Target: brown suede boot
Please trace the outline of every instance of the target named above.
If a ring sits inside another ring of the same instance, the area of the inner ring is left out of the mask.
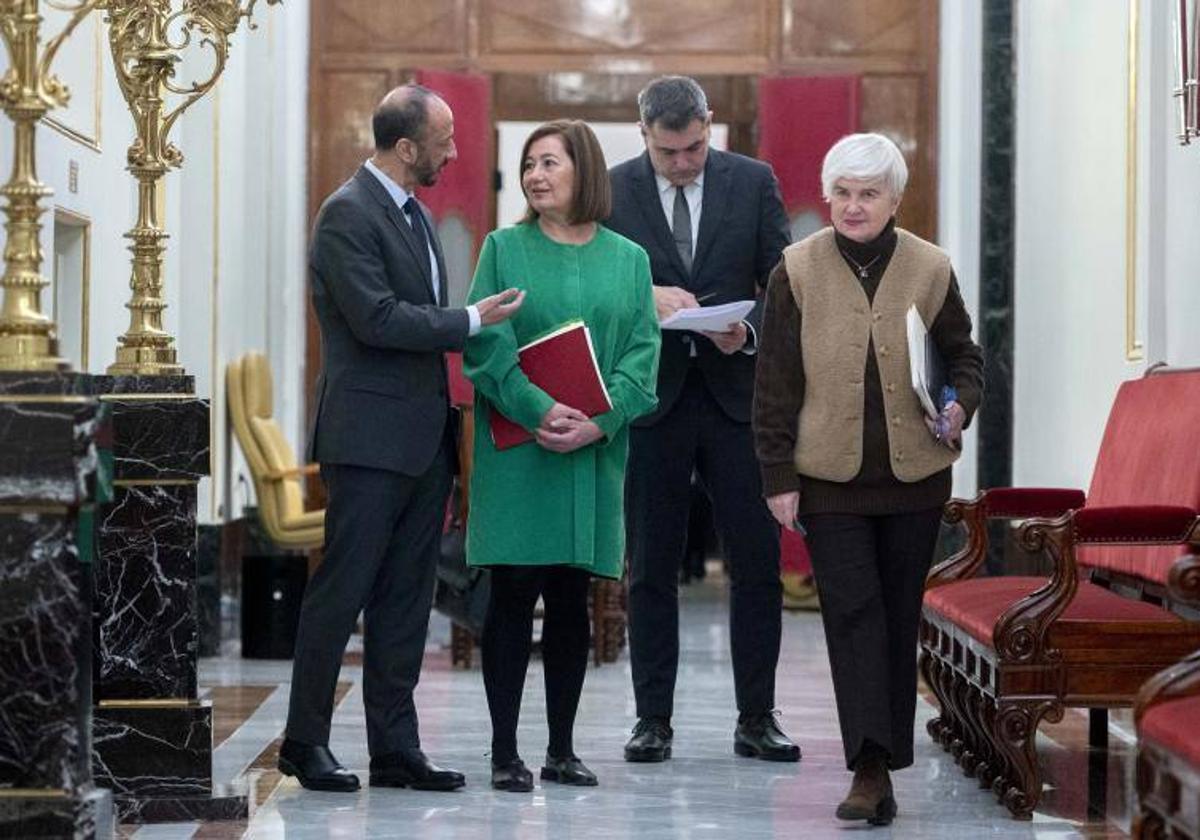
[[[885,759],[876,755],[858,761],[849,793],[837,807],[836,814],[838,819],[852,821],[865,820],[872,825],[889,825],[898,812]]]

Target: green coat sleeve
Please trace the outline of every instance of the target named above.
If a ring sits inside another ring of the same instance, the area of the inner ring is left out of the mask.
[[[629,306],[633,315],[632,329],[625,336],[615,363],[605,381],[613,407],[611,411],[597,416],[593,419],[610,442],[623,425],[653,410],[657,404],[656,389],[658,364],[661,338],[652,293],[649,260],[644,250],[639,248],[634,263],[634,282],[630,284]]]
[[[508,418],[532,432],[538,427],[543,416],[554,405],[554,400],[530,381],[518,365],[518,345],[510,319],[484,328],[468,339],[464,353],[464,373],[472,382],[478,392]],[[499,255],[494,236],[489,234],[484,243],[468,296],[468,304],[472,304],[483,298],[499,292],[508,286],[498,269]]]

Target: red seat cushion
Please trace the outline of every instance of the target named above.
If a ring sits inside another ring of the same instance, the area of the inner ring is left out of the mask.
[[[1140,727],[1142,739],[1152,742],[1181,757],[1200,772],[1200,695],[1163,702],[1153,706],[1142,716]]]
[[[1200,370],[1152,375],[1122,384],[1112,405],[1087,496],[1086,507],[1139,505],[1200,507]],[[1077,558],[1081,564],[1101,567],[1165,584],[1169,568],[1183,552],[1179,546],[1088,546],[1079,548]]]
[[[1009,606],[1044,584],[1047,577],[1013,577],[974,578],[936,587],[925,594],[924,605],[926,609],[944,617],[984,644],[992,646],[995,622]],[[1182,622],[1180,618],[1156,606],[1117,595],[1103,588],[1087,582],[1081,582],[1075,596],[1059,618],[1059,622],[1086,621],[1124,622]]]

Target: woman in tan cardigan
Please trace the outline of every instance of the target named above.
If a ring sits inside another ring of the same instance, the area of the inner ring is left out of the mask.
[[[832,225],[789,247],[770,278],[758,356],[753,423],[766,500],[780,526],[805,531],[819,591],[847,767],[855,772],[849,794],[836,810],[839,818],[887,825],[897,812],[889,772],[912,764],[916,685],[916,638],[924,580],[934,553],[942,507],[951,492],[951,467],[961,447],[961,432],[979,404],[982,388],[982,350],[971,340],[971,326],[946,253],[894,224],[908,169],[896,145],[879,134],[855,134],[838,141],[824,157],[821,186],[831,209]],[[946,364],[954,389],[936,422],[927,418],[911,385],[905,314],[915,304]]]

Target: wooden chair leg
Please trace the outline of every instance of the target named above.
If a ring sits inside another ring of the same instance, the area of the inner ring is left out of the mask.
[[[1063,706],[1058,700],[1035,701],[1002,701],[998,702],[995,718],[995,743],[1007,759],[1012,773],[1002,794],[1002,802],[1017,820],[1030,820],[1041,795],[1042,781],[1036,753],[1037,728],[1043,719],[1053,722],[1062,720]]]

